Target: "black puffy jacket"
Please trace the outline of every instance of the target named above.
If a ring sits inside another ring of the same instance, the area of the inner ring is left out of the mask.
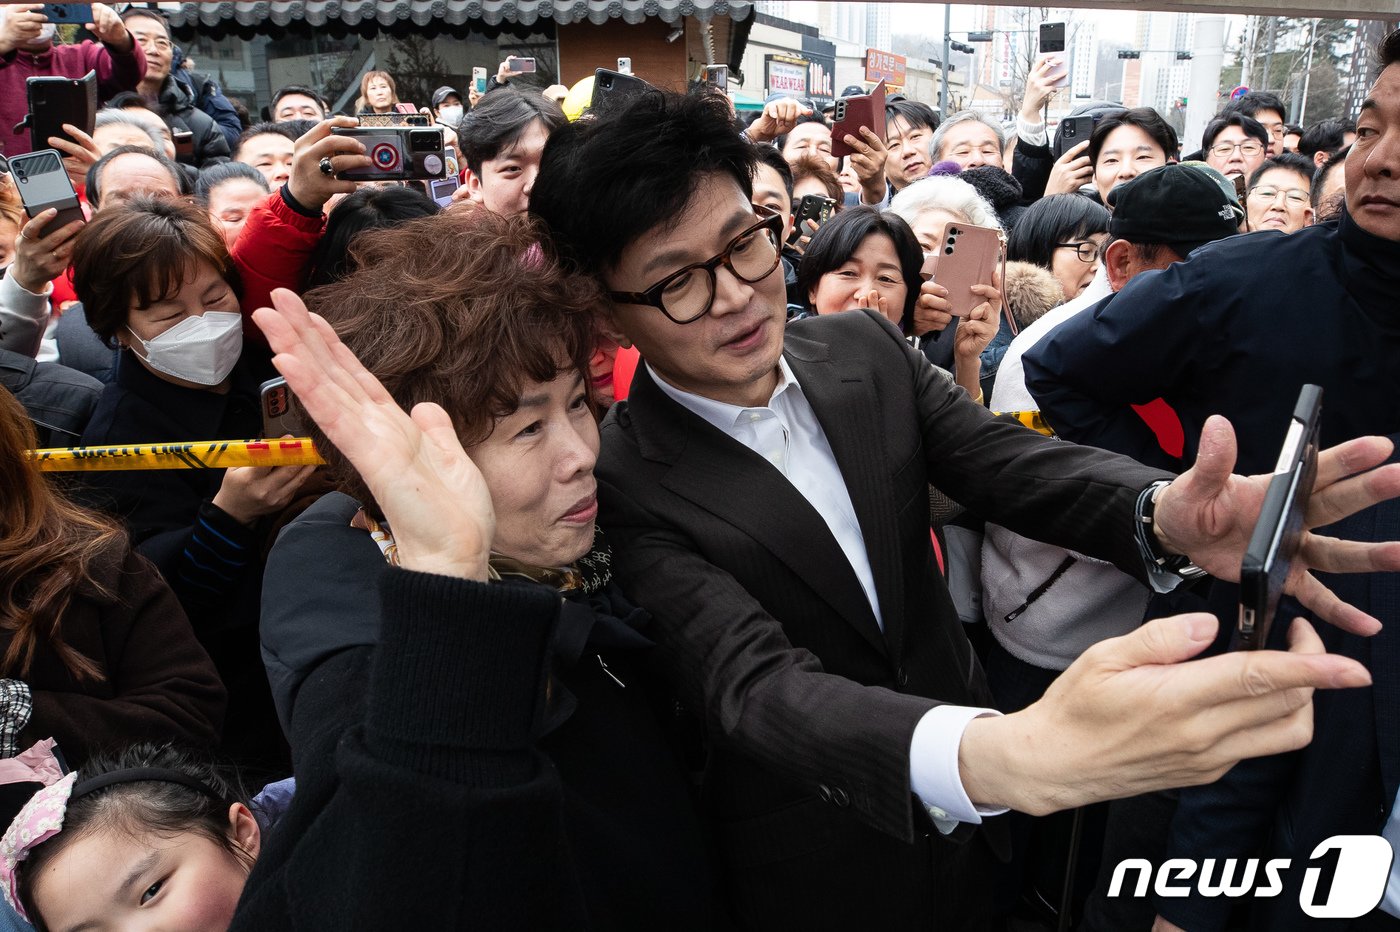
[[[194,151],[192,155],[179,154],[176,161],[202,169],[208,166],[229,160],[231,152],[227,139],[214,119],[196,107],[193,96],[169,74],[163,83],[158,97],[159,111],[171,126],[172,131],[187,130],[193,134]]]

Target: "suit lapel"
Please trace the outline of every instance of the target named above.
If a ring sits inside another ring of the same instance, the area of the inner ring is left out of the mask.
[[[824,345],[792,339],[788,360],[826,435],[850,495],[863,536],[879,600],[886,641],[894,657],[902,656],[904,587],[897,521],[897,504],[891,484],[891,472],[877,392],[860,363],[851,359],[831,360]]]
[[[820,514],[770,462],[675,402],[656,386],[645,367],[638,368],[627,403],[642,456],[671,466],[661,481],[665,487],[753,538],[793,572],[880,652],[886,650],[878,625],[854,571]]]

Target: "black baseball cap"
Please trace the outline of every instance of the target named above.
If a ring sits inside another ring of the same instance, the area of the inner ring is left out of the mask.
[[[1202,245],[1237,233],[1240,215],[1237,198],[1207,173],[1215,171],[1204,165],[1169,164],[1148,171],[1111,190],[1108,195],[1108,203],[1113,212],[1109,225],[1109,235],[1136,243],[1169,245],[1184,257]]]
[[[434,109],[439,108],[448,96],[457,96],[460,102],[463,98],[460,92],[453,87],[444,85],[436,89],[432,94],[430,106]]]

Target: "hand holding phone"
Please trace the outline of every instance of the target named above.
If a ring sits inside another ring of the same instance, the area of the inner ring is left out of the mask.
[[[810,238],[822,224],[829,220],[836,207],[836,200],[820,195],[805,195],[799,202],[793,216],[793,228],[787,240],[788,246],[796,246],[805,237]]]
[[[973,290],[976,285],[992,286],[1002,249],[999,231],[955,221],[946,223],[935,240],[935,251],[927,255],[921,273],[944,290],[953,316],[964,317],[987,299]]]
[[[262,439],[274,439],[290,435],[294,437],[306,437],[304,420],[293,403],[294,397],[289,388],[285,378],[279,377],[262,383],[260,387],[261,410],[263,426]]]
[[[40,238],[46,238],[70,223],[84,218],[80,204],[58,151],[48,148],[14,156],[8,159],[11,174],[28,215],[33,218],[49,208],[58,210],[58,214],[40,233]]]
[[[860,128],[867,127],[882,141],[886,136],[886,119],[885,108],[886,86],[882,79],[870,94],[836,99],[833,111],[831,155],[838,158],[854,154],[854,150],[844,142],[844,137],[849,134],[857,139],[861,138]]]
[[[1259,649],[1265,646],[1292,562],[1297,553],[1312,489],[1316,480],[1322,388],[1308,383],[1302,388],[1256,524],[1241,565],[1239,618],[1233,645],[1234,649]]]

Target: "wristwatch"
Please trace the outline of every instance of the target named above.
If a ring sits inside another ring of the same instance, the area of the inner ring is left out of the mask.
[[[1162,549],[1153,530],[1157,500],[1164,489],[1171,484],[1169,480],[1159,480],[1144,488],[1138,496],[1136,508],[1137,521],[1136,536],[1143,559],[1148,566],[1160,572],[1174,575],[1187,580],[1200,578],[1208,574],[1184,555],[1166,553]]]

